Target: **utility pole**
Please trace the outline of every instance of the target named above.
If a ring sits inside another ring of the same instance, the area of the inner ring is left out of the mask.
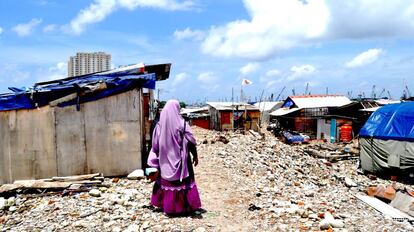
[[[411,96],[411,94],[407,85],[405,85],[405,88],[409,99]]]
[[[382,96],[386,91],[386,90],[384,87],[383,89],[379,95],[378,94],[378,98],[381,98]]]
[[[388,97],[390,101],[392,98],[391,93],[390,95],[390,91],[387,91]]]
[[[373,85],[372,89],[371,98],[376,99],[376,95],[375,90],[376,85]]]
[[[308,84],[307,82],[304,95],[308,95],[309,86],[309,82]]]
[[[279,93],[277,97],[276,96],[276,101],[279,101],[281,95],[286,88],[286,87],[285,85]]]

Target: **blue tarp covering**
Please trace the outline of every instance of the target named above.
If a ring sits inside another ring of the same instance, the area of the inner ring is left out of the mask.
[[[156,77],[155,73],[145,74],[130,74],[132,72],[124,71],[123,72],[104,74],[93,74],[79,77],[71,78],[49,82],[45,84],[35,84],[35,86],[25,91],[17,91],[14,93],[4,94],[0,95],[0,111],[23,109],[32,109],[46,105],[50,102],[56,100],[74,93],[78,93],[78,98],[59,104],[61,106],[74,105],[80,103],[97,100],[102,98],[120,93],[125,92],[138,87],[143,88],[155,89]],[[93,91],[93,87],[102,83],[106,83],[106,88],[95,91]]]
[[[414,141],[414,102],[403,102],[405,103],[387,105],[380,108],[373,113],[363,127],[360,132],[360,137],[373,138],[387,140]]]
[[[282,106],[282,108],[286,107],[290,107],[294,105],[294,103],[292,99],[290,98],[288,98],[284,103]]]

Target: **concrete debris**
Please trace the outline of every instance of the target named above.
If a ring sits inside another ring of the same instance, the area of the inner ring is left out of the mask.
[[[95,197],[100,197],[101,196],[101,192],[97,189],[93,189],[89,191],[89,195]]]
[[[347,177],[345,177],[344,182],[345,180],[345,185],[348,187],[357,187],[358,185],[351,179]]]
[[[343,228],[344,226],[343,220],[335,219],[330,212],[325,212],[324,214],[324,218],[320,223],[320,229],[327,230],[325,229],[334,228]]]
[[[395,197],[396,193],[396,189],[393,186],[389,185],[388,186],[382,185],[379,185],[375,186],[371,186],[367,188],[367,191],[366,191],[369,196],[373,196],[390,201],[392,201]]]
[[[7,205],[7,200],[1,197],[0,198],[0,210],[3,210]]]
[[[145,178],[144,171],[142,169],[138,169],[134,171],[127,176],[128,179],[133,180],[143,179]]]
[[[401,211],[406,213],[410,215],[410,216],[414,216],[414,197],[411,196],[407,194],[405,194],[401,192],[397,192],[395,198],[391,201],[390,205],[397,209],[401,210]]]
[[[289,145],[281,142],[269,132],[239,134],[241,133],[211,131],[192,127],[198,143],[199,165],[195,169],[197,184],[205,211],[188,217],[169,217],[153,207],[149,205],[153,184],[150,180],[143,178],[138,181],[125,178],[104,178],[100,185],[72,185],[64,191],[52,194],[36,190],[27,193],[22,189],[10,191],[0,197],[0,231],[185,231],[316,231],[320,230],[359,231],[375,231],[379,229],[386,231],[413,231],[413,226],[407,222],[401,222],[385,218],[380,213],[358,200],[355,196],[364,192],[370,187],[391,186],[396,192],[414,188],[410,185],[365,175],[358,171],[357,160],[353,158],[358,152],[354,142],[346,145],[317,142],[312,141],[308,144]],[[350,158],[338,158],[331,160],[324,153]],[[309,150],[321,153],[323,157],[310,154]],[[60,183],[67,183],[65,178],[58,178]]]

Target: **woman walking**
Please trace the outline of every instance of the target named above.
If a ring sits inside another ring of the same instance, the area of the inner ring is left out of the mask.
[[[157,124],[153,133],[152,147],[148,159],[148,165],[158,169],[158,177],[154,184],[153,193],[151,199],[151,205],[158,207],[163,210],[166,214],[172,215],[176,215],[194,212],[201,208],[201,202],[195,181],[192,163],[196,166],[198,163],[198,159],[196,149],[196,142],[189,126],[181,116],[179,102],[176,100],[169,100],[166,104],[161,112],[159,121]],[[193,163],[189,154],[190,149],[193,156]]]

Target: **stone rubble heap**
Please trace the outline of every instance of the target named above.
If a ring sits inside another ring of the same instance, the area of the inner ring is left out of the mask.
[[[270,134],[261,137],[250,133],[242,134],[210,131],[193,127],[193,131],[197,138],[200,161],[223,167],[222,171],[229,175],[231,179],[248,198],[236,203],[242,205],[243,213],[251,222],[256,231],[316,231],[320,230],[349,231],[413,231],[414,227],[407,222],[396,222],[389,218],[385,218],[378,212],[356,199],[354,195],[364,193],[369,186],[382,184],[395,186],[396,189],[403,189],[410,186],[364,175],[358,172],[357,159],[346,159],[335,162],[309,155],[306,151],[310,147],[315,150],[317,145],[286,145]],[[221,215],[209,220],[209,205],[202,206],[208,211],[205,215],[194,215],[187,217],[172,218],[167,216],[148,205],[152,189],[152,183],[146,179],[132,180],[124,178],[104,178],[103,187],[96,187],[80,193],[63,194],[59,192],[51,192],[24,194],[19,192],[16,196],[0,197],[0,231],[222,231],[212,220],[220,220]],[[203,194],[204,190],[200,187],[201,197],[209,197]],[[214,179],[208,181],[220,181]],[[223,204],[218,200],[217,204]]]
[[[249,134],[244,135],[231,133],[225,135],[229,140],[228,144],[217,143],[217,139],[224,134],[211,131],[209,136],[205,136],[205,145],[210,140],[210,150],[216,158],[213,162],[221,162],[240,178],[236,179],[251,195],[251,200],[248,209],[254,213],[249,215],[251,220],[259,222],[255,225],[258,230],[274,231],[335,229],[341,231],[375,231],[379,228],[383,231],[393,231],[397,229],[404,231],[410,231],[414,229],[408,222],[398,222],[385,218],[379,213],[355,198],[356,194],[364,194],[369,186],[382,184],[391,185],[391,181],[379,179],[364,175],[358,171],[358,159],[348,159],[331,162],[325,159],[309,155],[306,150],[319,148],[320,154],[334,147],[338,153],[344,154],[341,150],[356,154],[356,143],[346,145],[316,144],[288,145],[280,142],[270,134],[261,139]],[[409,186],[396,182],[393,186],[402,190]]]

